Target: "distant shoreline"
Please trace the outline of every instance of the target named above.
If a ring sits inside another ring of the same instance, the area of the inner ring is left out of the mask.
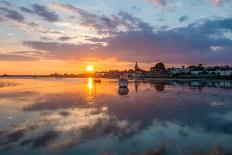
[[[232,78],[231,76],[214,76],[196,75],[186,75],[176,76],[164,75],[162,76],[157,76],[149,77],[137,78],[129,77],[130,80],[230,80],[231,82]],[[5,76],[1,75],[0,77],[1,79],[6,78],[14,78],[27,79],[46,78],[61,79],[65,79],[69,78],[73,79],[78,78],[94,78],[97,76],[71,76],[73,77],[67,76],[59,76],[41,75],[36,75],[38,76],[32,75],[9,75]],[[118,79],[120,77],[116,76],[102,76],[96,78],[114,79]]]

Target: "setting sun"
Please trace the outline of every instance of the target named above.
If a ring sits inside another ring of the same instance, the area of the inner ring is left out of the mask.
[[[95,71],[94,70],[94,66],[90,65],[86,67],[86,71],[91,72]]]

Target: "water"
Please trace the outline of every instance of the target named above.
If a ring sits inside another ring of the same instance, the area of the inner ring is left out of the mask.
[[[119,89],[116,80],[103,79],[101,83],[93,84],[93,79],[0,79],[0,155],[45,155],[49,154],[60,155],[68,154],[73,155],[116,155],[165,154],[169,155],[188,154],[190,155],[195,154],[232,153],[232,82],[228,81],[169,81],[165,80],[159,81],[130,81],[128,89]]]

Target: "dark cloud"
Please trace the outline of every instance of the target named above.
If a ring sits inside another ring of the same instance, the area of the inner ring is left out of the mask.
[[[49,41],[54,40],[52,38],[44,36],[40,37],[40,39],[45,41]]]
[[[203,62],[208,64],[215,63],[224,64],[226,63],[231,64],[232,52],[231,54],[232,44],[232,40],[224,36],[225,33],[232,33],[232,18],[203,21],[196,22],[185,27],[167,30],[153,31],[149,24],[142,22],[138,19],[126,13],[120,13],[119,16],[123,17],[123,19],[132,23],[136,23],[136,27],[132,26],[130,30],[125,32],[118,32],[107,38],[93,38],[87,39],[96,43],[94,44],[81,44],[81,45],[61,43],[51,42],[45,42],[25,41],[23,45],[29,46],[35,49],[49,51],[51,55],[54,55],[58,58],[67,58],[80,57],[88,55],[94,56],[102,58],[109,57],[115,57],[120,60],[129,61],[134,61],[139,60],[145,62],[163,61],[169,63],[201,63]],[[215,52],[212,47],[218,47],[219,51]],[[108,43],[104,47],[101,42]],[[129,26],[135,24],[129,24]]]
[[[29,9],[25,7],[20,7],[20,10],[27,13],[33,13],[33,10]]]
[[[102,46],[102,45],[98,43],[96,44],[82,44],[78,45],[69,43],[48,42],[34,41],[24,41],[24,45],[36,49],[40,49],[46,51],[50,52],[49,53],[47,56],[60,59],[60,58],[65,59],[74,59],[79,58],[85,56],[89,54],[94,54],[94,48],[98,48]]]
[[[188,16],[185,15],[179,18],[179,22],[184,22],[188,20]]]
[[[40,25],[34,22],[31,22],[27,24],[31,26],[34,27],[39,27]]]
[[[12,7],[12,4],[10,2],[6,1],[0,1],[0,4],[2,4],[7,7]]]
[[[20,23],[24,22],[24,16],[18,12],[14,10],[3,7],[0,7],[0,13],[4,15],[3,16],[9,19],[19,22],[22,22]]]
[[[46,7],[42,5],[36,4],[34,4],[32,5],[33,11],[35,14],[44,18],[44,20],[51,22],[54,22],[59,20],[59,19],[58,15],[52,12]]]
[[[24,16],[22,14],[15,10],[9,9],[5,7],[0,7],[0,14],[2,11],[3,17],[0,17],[0,21],[6,20],[4,18],[10,19],[11,20],[16,21],[23,24],[27,25],[31,27],[40,27],[38,26],[40,25],[35,22],[30,22],[30,21],[28,22],[26,21]],[[25,11],[23,12],[26,12],[31,13],[29,9],[22,7],[20,9]]]
[[[143,22],[137,18],[126,12],[121,12],[117,15],[106,16],[102,15],[97,15],[89,12],[80,8],[78,8],[68,4],[54,3],[52,3],[52,6],[57,9],[70,13],[70,12],[79,16],[80,20],[80,24],[81,24],[87,27],[91,27],[97,30],[98,32],[99,33],[114,34],[118,32],[118,31],[122,31],[119,28],[119,26],[122,26],[126,28],[127,29],[141,29],[141,26],[145,26],[145,24],[148,28],[150,26],[148,24]]]
[[[71,37],[64,36],[62,37],[57,38],[62,41],[66,41],[72,39]]]
[[[32,3],[31,8],[21,7],[20,8],[21,11],[32,14],[36,14],[36,15],[41,17],[45,20],[50,22],[54,22],[59,20],[59,16],[55,13],[49,10],[48,7],[47,7],[43,5],[37,4],[33,4]]]

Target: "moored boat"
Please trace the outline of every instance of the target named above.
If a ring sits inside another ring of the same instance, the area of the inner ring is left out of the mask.
[[[121,77],[118,79],[118,83],[119,87],[127,87],[129,83],[128,79],[125,77]]]

